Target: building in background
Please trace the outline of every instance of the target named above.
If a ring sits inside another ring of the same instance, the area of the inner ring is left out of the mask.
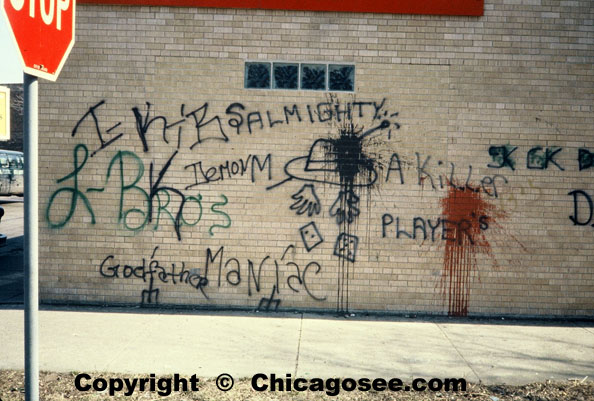
[[[102,4],[78,3],[75,45],[57,83],[40,83],[40,285],[42,301],[65,303],[168,305],[202,308],[440,314],[453,315],[592,316],[594,312],[594,135],[593,15],[590,1],[430,1],[425,10],[394,10],[368,3],[326,2],[311,6],[289,3],[284,10],[249,8],[251,2],[233,4],[214,0],[199,7],[187,0],[120,5],[117,0]]]
[[[8,87],[0,86],[0,141],[6,141],[10,139],[10,90]]]
[[[1,87],[7,90],[0,90],[0,107],[1,111],[0,122],[3,126],[0,129],[0,149],[18,151],[22,152],[23,148],[23,89],[21,84],[9,84]]]

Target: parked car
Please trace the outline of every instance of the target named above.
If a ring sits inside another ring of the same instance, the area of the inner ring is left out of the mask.
[[[7,150],[0,150],[0,196],[9,196],[14,195],[23,196],[24,192],[24,157],[22,152],[11,151]]]
[[[6,242],[7,239],[6,235],[0,233],[0,246],[3,246]],[[2,219],[2,218],[4,214],[4,210],[0,205],[0,223]]]

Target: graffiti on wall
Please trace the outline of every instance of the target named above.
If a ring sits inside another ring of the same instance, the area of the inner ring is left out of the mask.
[[[371,197],[371,189],[375,186],[384,167],[378,150],[392,137],[392,131],[400,129],[400,125],[396,120],[399,114],[386,108],[386,99],[372,103],[374,113],[369,127],[358,126],[353,115],[359,107],[358,114],[362,118],[362,105],[367,104],[359,102],[342,104],[336,97],[330,97],[328,104],[333,106],[326,110],[329,119],[334,119],[334,130],[328,137],[315,140],[306,155],[291,159],[284,166],[285,178],[266,189],[271,190],[292,181],[304,182],[303,186],[291,197],[294,201],[289,208],[298,214],[319,215],[322,208],[319,198],[316,193],[316,186],[322,185],[336,188],[336,197],[330,206],[326,205],[328,215],[339,227],[339,233],[334,241],[333,256],[338,257],[337,282],[337,312],[345,312],[349,310],[349,282],[354,273],[353,268],[356,261],[359,242],[354,226],[361,212],[361,199],[363,195]],[[304,245],[308,252],[324,240],[314,220],[299,229]]]
[[[316,185],[336,186],[337,190],[336,201],[327,206],[329,215],[342,230],[334,241],[333,254],[341,264],[338,279],[338,311],[348,310],[348,280],[352,274],[349,270],[357,255],[358,238],[351,227],[360,213],[360,189],[372,186],[378,178],[377,163],[365,150],[381,135],[391,137],[393,129],[398,129],[397,112],[388,112],[385,98],[380,101],[340,103],[332,97],[316,104],[282,106],[276,110],[249,110],[243,103],[230,103],[221,114],[214,113],[208,102],[199,103],[197,108],[182,104],[176,117],[160,115],[152,103],[132,107],[129,111],[135,124],[132,130],[126,130],[123,122],[107,123],[102,114],[109,102],[102,100],[89,107],[73,128],[71,137],[78,137],[85,126],[91,132],[96,147],[84,142],[75,145],[72,154],[72,168],[68,174],[56,180],[57,187],[48,200],[45,215],[49,228],[61,229],[67,226],[77,214],[86,216],[90,225],[97,224],[94,196],[105,192],[110,185],[117,187],[118,199],[113,212],[120,229],[137,232],[171,226],[179,242],[183,240],[185,234],[203,220],[209,220],[207,230],[210,236],[232,227],[232,218],[225,207],[230,200],[222,193],[208,205],[200,191],[211,185],[246,177],[253,183],[273,180],[273,153],[253,154],[211,165],[202,160],[182,164],[185,182],[180,182],[178,172],[181,149],[192,150],[203,143],[211,141],[226,143],[241,135],[256,135],[259,131],[295,124],[339,124],[336,133],[313,143],[308,155],[288,161],[284,166],[285,178],[268,186],[269,191],[292,180],[302,182],[302,188],[292,195],[289,208],[299,215],[305,214],[313,219],[298,230],[307,254],[325,240],[314,219],[319,217],[322,205],[316,193]],[[184,262],[163,264],[156,259],[157,246],[150,258],[144,258],[138,266],[116,263],[116,255],[108,255],[100,265],[101,276],[112,279],[122,278],[141,279],[149,285],[142,293],[142,304],[159,302],[159,284],[184,284],[192,286],[207,300],[208,288],[213,288],[208,273],[208,260],[202,274],[190,273]],[[301,267],[295,262],[288,263],[297,271],[288,276],[286,285],[279,285],[278,261],[274,260],[277,278],[269,294],[261,299],[259,309],[276,310],[281,303],[280,290],[288,287],[293,292],[303,292],[316,301],[325,301],[328,297],[315,295],[308,286],[306,276],[320,273],[323,267],[315,260]],[[99,152],[111,152],[110,161],[103,168],[103,183],[82,188],[82,176],[90,170],[89,164]],[[255,292],[260,292],[259,280],[254,274],[252,260],[247,260],[248,296],[252,296],[251,276],[255,285]],[[152,151],[155,141],[171,152],[165,161],[154,159]],[[227,285],[239,285],[240,271],[239,267],[226,275]],[[143,150],[141,155],[121,145],[130,138]],[[353,123],[353,119],[367,119],[373,122],[371,128],[363,129]],[[239,261],[233,259],[225,262],[226,266]],[[66,211],[57,205],[67,203]],[[264,267],[261,263],[257,277]],[[168,180],[174,174],[177,180]],[[291,244],[287,250],[296,248]]]
[[[470,293],[471,277],[476,272],[478,254],[485,254],[493,258],[492,249],[486,234],[490,224],[496,224],[496,219],[506,216],[491,203],[483,199],[481,191],[477,190],[461,189],[452,185],[449,190],[447,196],[441,200],[443,218],[442,223],[443,227],[442,234],[445,240],[444,251],[444,263],[441,280],[444,298],[448,304],[448,314],[452,316],[466,316],[468,312],[468,305]]]
[[[310,286],[322,269],[321,265],[315,261],[309,262],[306,266],[301,266],[293,261],[290,251],[296,247],[289,245],[285,249],[279,260],[268,255],[258,261],[247,260],[243,263],[236,257],[225,257],[225,246],[221,246],[215,251],[207,247],[204,258],[204,264],[199,267],[193,267],[183,262],[164,263],[157,258],[158,246],[153,249],[150,258],[144,258],[136,264],[119,263],[114,255],[109,255],[105,257],[99,266],[99,272],[102,277],[110,279],[140,279],[146,284],[147,288],[141,291],[141,304],[159,304],[160,285],[186,285],[195,289],[200,296],[207,300],[209,299],[208,292],[211,288],[232,287],[243,286],[248,297],[262,295],[263,288],[262,281],[262,273],[268,273],[272,272],[275,283],[270,297],[261,296],[257,309],[268,310],[273,306],[276,311],[281,301],[278,297],[281,280],[291,292],[298,293],[302,292],[312,299],[321,302],[326,300],[326,296],[315,294]]]
[[[175,117],[158,114],[150,101],[126,111],[134,126],[126,128],[124,121],[111,122],[104,114],[109,101],[103,99],[89,107],[72,129],[71,136],[79,141],[72,148],[69,173],[58,179],[46,205],[45,216],[49,228],[59,230],[69,226],[75,217],[85,217],[87,224],[107,223],[95,212],[101,194],[116,192],[108,218],[123,230],[133,232],[170,230],[181,243],[195,230],[200,230],[210,238],[233,229],[233,217],[228,204],[233,201],[220,189],[212,197],[212,187],[238,180],[261,186],[273,197],[283,185],[294,189],[286,200],[288,209],[305,220],[295,229],[297,242],[288,243],[282,254],[242,260],[225,256],[225,244],[196,251],[204,253],[203,263],[195,267],[182,260],[165,262],[158,245],[154,247],[151,255],[138,261],[125,261],[125,256],[107,255],[98,266],[100,276],[109,280],[140,280],[146,285],[140,295],[141,305],[158,304],[163,291],[178,286],[193,287],[200,301],[209,302],[214,292],[236,288],[262,311],[277,311],[287,296],[302,296],[331,307],[328,303],[331,298],[338,313],[350,311],[349,283],[357,274],[356,265],[364,246],[357,224],[362,215],[369,214],[372,194],[387,186],[417,185],[421,190],[442,191],[443,196],[433,216],[401,216],[390,210],[381,211],[381,240],[416,240],[444,247],[439,285],[449,316],[468,315],[473,278],[478,276],[479,254],[495,260],[491,243],[495,226],[500,230],[507,214],[494,205],[514,175],[522,169],[565,171],[567,167],[559,160],[564,148],[534,145],[525,148],[509,144],[492,144],[485,149],[485,165],[491,173],[479,175],[472,165],[460,165],[416,151],[412,160],[407,160],[391,145],[400,130],[399,112],[391,109],[386,100],[341,102],[333,95],[323,101],[313,104],[288,104],[258,111],[238,102],[230,103],[219,113],[207,101],[191,106],[182,103]],[[297,124],[307,125],[318,124],[328,127],[327,135],[313,140],[298,157],[280,161],[272,152],[249,153],[213,163],[202,160],[193,151],[206,142],[219,142],[223,147],[242,136],[252,137],[265,130],[279,130]],[[576,226],[594,225],[594,197],[584,188],[568,192],[572,206],[570,220]],[[328,267],[313,259],[318,248],[327,249],[335,263],[334,295],[313,284]],[[594,168],[594,152],[580,147],[576,159],[579,172]],[[338,232],[331,234],[322,229],[327,221],[336,226]],[[330,201],[318,196],[322,188],[331,194]],[[293,257],[297,251],[309,262],[296,262]],[[89,186],[89,173],[101,178]],[[101,151],[103,164],[95,161]]]
[[[53,192],[49,199],[44,216],[50,228],[62,228],[71,220],[80,204],[84,205],[84,211],[89,215],[92,225],[96,223],[94,208],[87,194],[92,193],[103,192],[113,175],[118,176],[119,192],[117,214],[118,221],[126,230],[139,231],[150,225],[157,230],[163,218],[171,221],[178,240],[181,240],[183,226],[196,226],[202,218],[203,212],[202,197],[199,193],[195,196],[185,194],[174,187],[161,184],[178,152],[173,153],[164,165],[156,172],[155,162],[151,161],[149,167],[149,185],[146,189],[140,183],[145,174],[145,165],[141,158],[132,151],[118,151],[111,160],[106,170],[104,186],[81,189],[79,183],[79,177],[88,161],[89,155],[88,148],[83,144],[77,144],[73,152],[73,171],[56,181],[57,185],[69,181],[71,185],[65,184]],[[223,222],[212,224],[208,230],[212,236],[214,228],[230,228],[232,218],[221,208],[229,203],[225,194],[220,194],[220,201],[212,204],[209,211],[214,215],[221,216]],[[68,196],[69,208],[64,216],[53,216],[52,209],[57,198],[62,194]],[[127,200],[134,195],[140,199],[131,206],[126,206]],[[173,206],[172,197],[178,197],[178,206]],[[134,178],[126,182],[131,171]]]
[[[559,171],[566,171],[566,169],[557,158],[564,149],[560,147],[553,147],[533,146],[526,152],[526,168],[533,170],[544,170],[551,169]],[[570,221],[575,225],[580,226],[586,226],[593,223],[594,211],[594,202],[589,192],[583,189],[576,189],[569,191],[567,195],[571,197],[573,207],[572,209],[573,213],[569,217]],[[499,169],[508,168],[515,171],[516,160],[513,154],[518,148],[518,146],[505,145],[491,146],[488,154],[492,157],[493,163],[488,165],[489,168]],[[576,158],[577,170],[580,172],[594,168],[594,151],[584,148],[578,148]]]

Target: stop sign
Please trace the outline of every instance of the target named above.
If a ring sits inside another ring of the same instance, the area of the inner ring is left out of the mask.
[[[74,36],[75,0],[3,0],[3,9],[7,17],[24,65],[24,71],[29,74],[50,80],[55,81],[74,43]]]

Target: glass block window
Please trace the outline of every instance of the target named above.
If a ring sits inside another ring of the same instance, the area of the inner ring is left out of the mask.
[[[329,65],[329,74],[328,89],[331,91],[354,91],[354,65]]]
[[[312,90],[326,90],[326,65],[320,64],[301,64],[301,89]]]
[[[355,92],[355,65],[345,64],[310,63],[288,62],[254,62],[245,62],[245,70],[244,87],[248,89],[306,90],[321,91],[336,91]]]
[[[299,64],[278,63],[274,63],[273,72],[273,80],[275,89],[298,89],[299,85]]]
[[[269,89],[270,87],[271,81],[270,77],[271,73],[270,63],[249,62],[245,64],[245,87],[253,89]]]

